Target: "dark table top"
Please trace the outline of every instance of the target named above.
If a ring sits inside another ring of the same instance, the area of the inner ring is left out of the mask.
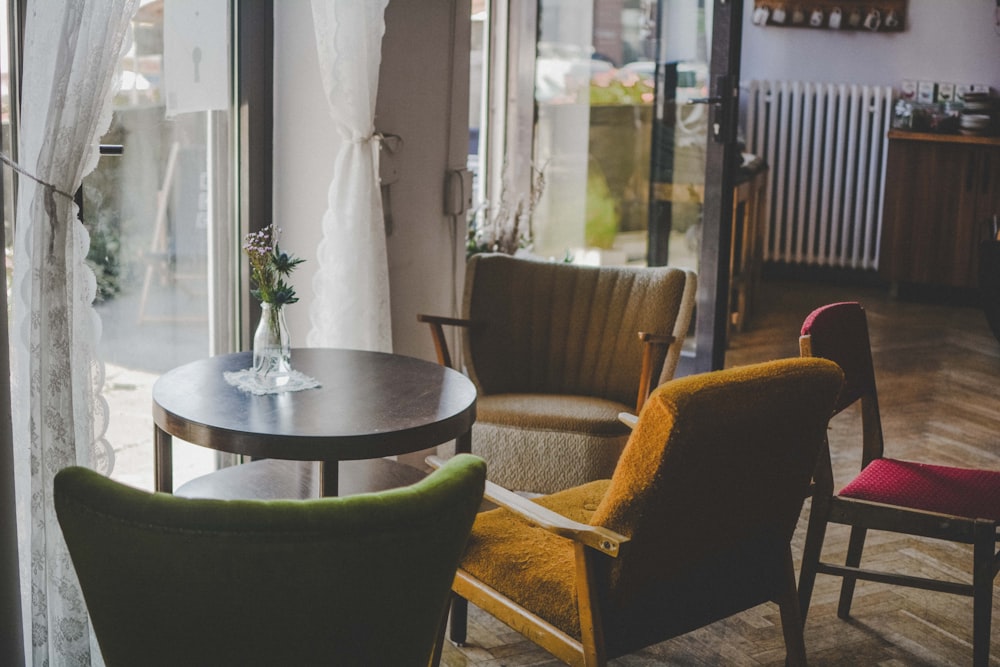
[[[322,461],[366,459],[418,451],[467,434],[475,419],[476,388],[463,374],[440,365],[401,355],[345,349],[299,348],[292,350],[292,367],[320,381],[320,388],[260,396],[241,391],[227,382],[222,373],[251,367],[252,352],[222,355],[189,363],[163,374],[153,386],[153,413],[156,427],[171,435],[205,447],[261,458]]]

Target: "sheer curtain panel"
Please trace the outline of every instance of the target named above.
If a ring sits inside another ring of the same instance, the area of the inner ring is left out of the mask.
[[[102,664],[96,645],[92,646],[86,610],[54,513],[51,496],[53,475],[67,465],[86,465],[108,474],[113,464],[111,449],[103,437],[107,422],[107,406],[101,394],[104,368],[95,353],[101,325],[92,305],[97,283],[84,263],[90,239],[77,217],[77,208],[71,198],[98,160],[98,140],[110,125],[112,96],[119,64],[138,0],[32,0],[27,6],[24,42],[19,165],[46,185],[19,177],[14,255],[15,260],[11,341],[14,457],[24,636],[28,660],[35,665],[79,665]]]
[[[391,332],[388,267],[378,167],[379,140],[374,130],[374,114],[381,57],[381,43],[385,28],[384,13],[388,0],[312,0],[312,7],[321,74],[330,112],[341,142],[335,154],[333,176],[328,192],[328,207],[322,219],[322,238],[317,251],[318,268],[313,281],[314,297],[310,308],[311,328],[307,338],[308,345],[315,347],[344,347],[386,352],[391,350]]]

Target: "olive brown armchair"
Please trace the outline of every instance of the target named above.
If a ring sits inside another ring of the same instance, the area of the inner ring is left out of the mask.
[[[695,273],[664,267],[594,267],[513,257],[501,254],[482,254],[471,257],[467,266],[461,319],[419,314],[418,319],[429,324],[441,364],[454,366],[443,327],[450,325],[461,327],[462,357],[455,365],[466,371],[478,388],[477,419],[472,431],[472,452],[487,461],[489,480],[518,491],[549,493],[596,479],[610,477],[630,432],[617,418],[620,412],[637,412],[652,389],[673,376],[693,312],[696,283]]]
[[[105,662],[110,667],[205,665],[389,665],[426,667],[439,661],[444,622],[454,573],[482,498],[486,467],[480,458],[459,454],[447,466],[412,486],[371,494],[309,500],[199,500],[137,490],[118,483],[86,468],[66,468],[56,475],[54,485],[56,511]]]
[[[501,507],[478,515],[452,589],[457,595],[483,609],[566,662],[590,667],[693,630],[768,601],[778,602],[789,664],[806,663],[790,542],[824,438],[843,375],[835,363],[817,359],[788,359],[682,378],[663,384],[646,402],[613,477],[530,500],[487,482],[486,498]],[[465,641],[452,615],[452,640]]]

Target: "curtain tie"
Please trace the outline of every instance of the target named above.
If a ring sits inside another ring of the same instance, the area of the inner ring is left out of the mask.
[[[4,153],[0,152],[0,161],[7,165],[14,171],[41,186],[44,190],[44,208],[49,219],[50,228],[48,252],[50,257],[54,251],[55,233],[58,219],[55,195],[60,194],[71,202],[76,201],[74,196],[39,178],[22,167]]]
[[[55,194],[59,194],[74,202],[74,195],[65,192],[61,190],[54,185],[42,180],[19,165],[4,153],[0,152],[0,161],[12,168],[16,172],[26,177],[30,180],[45,188],[47,197],[52,198]]]

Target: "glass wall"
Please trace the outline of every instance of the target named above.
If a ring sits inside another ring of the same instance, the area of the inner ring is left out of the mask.
[[[227,0],[145,0],[134,19],[134,44],[121,63],[121,89],[115,99],[112,126],[102,140],[106,154],[83,183],[83,222],[92,235],[89,262],[98,279],[98,295],[95,305],[103,326],[100,348],[108,372],[104,391],[111,410],[107,437],[117,451],[113,478],[143,488],[153,488],[151,389],[156,377],[175,366],[225,350],[212,340],[214,331],[229,324],[214,321],[218,299],[226,297],[211,280],[214,262],[222,262],[233,245],[234,226],[230,145],[231,52],[229,4]],[[175,485],[216,468],[216,458],[213,451],[177,441],[174,448]]]

